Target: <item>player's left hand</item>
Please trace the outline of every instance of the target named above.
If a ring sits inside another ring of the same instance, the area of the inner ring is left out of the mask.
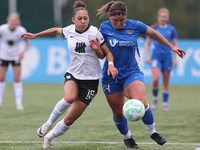
[[[174,46],[171,50],[176,53],[177,53],[179,57],[183,58],[183,54],[186,55],[185,51],[184,50]]]
[[[24,52],[23,51],[19,53],[19,60],[22,60],[24,56]]]
[[[88,42],[90,42],[90,47],[96,51],[100,50],[101,49],[100,46],[100,42],[98,38],[95,39],[97,40],[92,39]]]
[[[174,59],[173,62],[173,67],[175,67],[176,69],[177,65],[177,59]]]
[[[108,77],[111,73],[113,79],[115,79],[115,78],[118,74],[118,70],[113,66],[115,65],[108,65],[108,70],[107,71]]]

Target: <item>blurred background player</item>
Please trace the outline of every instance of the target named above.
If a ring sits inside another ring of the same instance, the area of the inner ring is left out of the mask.
[[[102,35],[96,27],[89,25],[89,17],[87,9],[85,7],[87,6],[81,1],[75,1],[74,8],[72,20],[74,24],[68,26],[63,28],[51,28],[36,34],[26,33],[21,36],[27,38],[32,39],[37,37],[51,35],[59,34],[63,34],[67,40],[68,44],[68,49],[70,53],[70,61],[69,67],[65,75],[64,90],[64,98],[57,103],[48,120],[37,130],[37,134],[42,137],[46,134],[53,125],[58,118],[70,107],[68,112],[64,119],[57,123],[55,127],[44,137],[44,141],[43,148],[52,148],[51,143],[52,139],[65,133],[71,128],[76,119],[78,119],[93,99],[97,93],[99,83],[99,79],[102,75],[99,58],[104,58],[105,54],[110,63],[107,72],[113,79],[119,73],[116,69],[113,64],[113,56],[105,43]]]
[[[14,76],[14,89],[16,101],[16,108],[19,110],[23,110],[22,99],[23,93],[23,89],[22,84],[20,80],[21,68],[21,60],[23,59],[25,51],[26,51],[30,43],[28,39],[25,39],[26,44],[21,52],[20,48],[21,34],[27,32],[25,28],[21,26],[21,24],[19,16],[17,13],[13,13],[8,16],[7,20],[7,24],[4,24],[0,26],[1,45],[0,46],[0,109],[2,106],[2,104],[5,87],[5,80],[6,74],[9,64],[12,65],[12,68]]]
[[[146,61],[149,64],[151,64],[152,78],[152,84],[153,102],[151,106],[152,110],[156,110],[158,101],[159,82],[160,74],[162,73],[163,86],[163,90],[162,95],[163,99],[162,110],[165,111],[169,111],[168,107],[169,89],[169,83],[170,75],[172,68],[172,66],[176,67],[177,65],[177,54],[175,53],[172,61],[172,53],[170,49],[166,46],[161,44],[149,36],[147,36],[145,45]],[[177,33],[175,27],[169,24],[169,13],[168,9],[164,8],[162,8],[158,10],[157,23],[155,23],[152,27],[153,29],[157,31],[161,34],[171,43],[175,46],[177,47]],[[152,39],[153,41],[152,55],[150,59],[149,55],[149,49],[150,45]]]
[[[173,51],[179,54],[182,59],[183,57],[184,50],[181,49],[172,45],[158,32],[150,27],[139,21],[134,20],[126,19],[127,15],[127,8],[124,2],[118,1],[111,1],[104,5],[99,9],[97,14],[101,17],[108,16],[109,20],[102,23],[100,27],[100,30],[109,48],[113,54],[114,58],[114,64],[119,72],[115,79],[114,79],[107,75],[106,71],[108,67],[108,63],[109,62],[105,61],[103,71],[102,86],[108,102],[112,110],[114,123],[115,123],[117,128],[123,136],[125,145],[129,148],[139,148],[134,139],[133,139],[128,127],[127,121],[123,114],[122,109],[126,97],[129,99],[138,99],[144,104],[145,108],[145,114],[142,120],[151,138],[159,144],[163,145],[166,141],[165,137],[158,133],[155,128],[155,124],[153,115],[146,98],[146,93],[144,81],[144,75],[142,69],[137,41],[139,34],[145,34],[150,36],[168,47]]]

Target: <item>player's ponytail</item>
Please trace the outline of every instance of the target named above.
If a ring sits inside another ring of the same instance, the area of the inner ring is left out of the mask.
[[[100,15],[100,18],[105,17],[109,12],[110,16],[122,15],[126,15],[127,13],[127,8],[124,2],[118,1],[112,1],[104,5],[99,9],[97,11],[97,15]]]
[[[83,1],[75,1],[74,5],[73,6],[74,9],[72,14],[73,18],[74,16],[78,10],[86,10],[87,12],[86,5]]]

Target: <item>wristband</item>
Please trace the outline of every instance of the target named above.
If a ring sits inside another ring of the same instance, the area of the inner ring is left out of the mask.
[[[112,62],[108,62],[108,65],[114,65],[114,63]]]

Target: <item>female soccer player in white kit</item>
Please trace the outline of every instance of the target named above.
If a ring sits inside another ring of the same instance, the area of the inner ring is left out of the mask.
[[[25,51],[26,51],[30,43],[28,39],[25,39],[26,43],[22,51],[20,51],[20,48],[21,34],[27,32],[25,28],[21,26],[20,20],[18,15],[17,13],[13,13],[8,16],[7,23],[0,26],[1,45],[0,46],[0,108],[2,107],[2,103],[5,87],[5,80],[6,74],[9,64],[13,65],[12,66],[14,77],[14,88],[16,100],[16,106],[18,110],[22,110],[23,109],[22,100],[23,91],[22,84],[20,80],[21,68],[21,60],[23,59]]]
[[[96,27],[89,25],[89,18],[87,10],[83,1],[75,1],[74,8],[72,20],[74,24],[68,26],[64,28],[52,28],[36,34],[26,33],[21,36],[27,38],[32,39],[41,36],[51,35],[58,34],[63,34],[67,40],[68,44],[68,49],[70,53],[70,61],[69,67],[65,75],[64,90],[64,98],[59,101],[56,105],[48,120],[37,130],[37,134],[42,137],[47,133],[57,119],[61,115],[70,107],[70,109],[64,119],[57,123],[55,127],[44,137],[44,141],[43,148],[51,148],[51,141],[53,138],[65,133],[73,124],[75,120],[79,118],[89,104],[93,99],[97,93],[98,86],[99,82],[99,78],[102,77],[102,74],[100,66],[99,58],[104,58],[106,54],[106,56],[108,61],[111,63],[108,68],[107,73],[114,78],[118,73],[117,69],[113,66],[113,56],[109,49],[104,41],[103,37]]]

